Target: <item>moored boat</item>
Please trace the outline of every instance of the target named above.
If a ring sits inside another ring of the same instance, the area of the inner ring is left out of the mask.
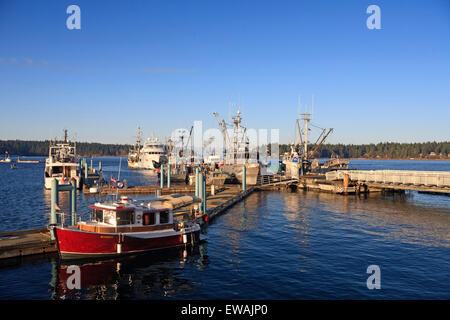
[[[79,222],[74,226],[61,226],[55,227],[58,250],[63,259],[78,258],[90,258],[116,256],[131,254],[142,253],[153,250],[194,244],[200,241],[200,227],[197,223],[186,221],[174,221],[172,211],[169,207],[154,201],[137,205],[130,198],[124,197],[117,201],[99,202],[92,206],[92,220]]]
[[[5,158],[0,160],[0,163],[11,163],[12,160],[10,159],[9,154],[6,150],[5,154]]]
[[[44,179],[44,184],[46,189],[51,189],[51,181],[56,178],[61,184],[68,183],[71,179],[75,179],[77,188],[80,188],[81,184],[81,175],[80,166],[76,152],[76,145],[67,141],[67,129],[64,132],[64,142],[60,143],[56,143],[51,142],[49,148],[49,155],[45,162]]]
[[[156,170],[162,166],[168,163],[168,153],[166,149],[166,146],[153,136],[145,141],[142,147],[140,146],[141,132],[139,128],[138,139],[132,151],[131,149],[128,156],[128,167],[135,169],[147,169],[152,170],[152,172],[156,174]]]

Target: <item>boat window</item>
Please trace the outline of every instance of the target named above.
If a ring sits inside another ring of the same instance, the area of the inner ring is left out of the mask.
[[[109,210],[104,210],[103,213],[103,222],[106,223],[114,225],[116,224],[115,215],[115,211]]]
[[[169,212],[167,211],[161,211],[160,214],[160,224],[168,223],[169,221]]]
[[[57,166],[53,166],[52,169],[52,173],[55,174],[62,173],[63,171],[63,167]]]
[[[119,210],[117,211],[116,212],[116,217],[117,225],[124,225],[133,224],[134,218],[134,211],[124,210]]]
[[[96,209],[94,210],[95,220],[98,222],[103,222],[103,210],[98,210]]]
[[[143,225],[154,225],[155,223],[155,216],[154,212],[145,212],[143,216]]]

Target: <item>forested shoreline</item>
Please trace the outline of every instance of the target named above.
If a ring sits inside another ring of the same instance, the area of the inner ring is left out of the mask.
[[[323,144],[317,151],[315,155],[322,158],[329,158],[333,156],[344,158],[390,159],[450,159],[450,141],[443,142],[405,143],[385,142],[374,144],[362,144],[358,145],[350,144]],[[0,155],[4,155],[7,151],[10,155],[27,156],[47,156],[50,141],[0,140]],[[81,156],[91,157],[98,156],[126,156],[132,146],[124,144],[109,144],[82,142],[77,142],[77,153]],[[286,144],[280,144],[279,148],[280,155],[286,152],[290,152],[290,145]],[[309,148],[312,150],[313,146]]]
[[[25,156],[48,156],[50,140],[40,141],[6,140],[0,140],[0,155],[4,155],[7,151],[10,155]],[[85,142],[77,142],[76,145],[78,155],[87,157],[104,156],[122,156],[127,155],[131,147],[130,145],[112,144],[91,143]]]
[[[333,156],[337,156],[343,158],[355,158],[378,159],[450,159],[450,144],[449,140],[444,142],[405,143],[387,142],[383,142],[375,144],[362,144],[358,145],[348,144],[325,144],[319,147],[315,155],[321,158],[329,158]],[[290,145],[284,144],[280,146],[280,154],[290,151]],[[313,146],[309,149],[312,150]]]

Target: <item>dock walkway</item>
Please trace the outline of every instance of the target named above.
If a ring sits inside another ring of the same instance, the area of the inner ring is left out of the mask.
[[[108,195],[114,193],[118,193],[123,195],[142,194],[155,194],[157,190],[161,190],[161,195],[172,194],[178,193],[179,194],[191,194],[195,193],[195,186],[191,185],[174,185],[169,188],[167,187],[160,188],[160,186],[132,186],[125,188],[120,189],[116,188],[109,187],[101,187],[98,193],[91,193],[89,189],[84,189],[83,192],[86,195]]]
[[[359,184],[363,184],[370,188],[401,190],[415,190],[419,191],[450,194],[450,172],[440,171],[422,171],[400,170],[340,170],[340,171],[326,172],[326,180],[331,181],[342,180],[346,174],[350,180]]]
[[[250,187],[244,191],[238,186],[231,186],[229,187],[223,188],[223,190],[218,193],[211,195],[207,197],[207,207],[206,212],[201,215],[197,217],[201,226],[205,225],[208,221],[205,221],[205,217],[207,216],[209,221],[217,216],[225,212],[229,208],[246,197],[254,191],[255,191],[255,187]],[[189,207],[185,207],[174,210],[174,216],[183,216],[188,217],[191,213]]]
[[[37,229],[33,229],[16,231],[4,232],[0,232],[0,259],[24,256],[36,254],[49,253],[57,251],[56,242],[51,240],[49,230],[45,228],[41,228]]]

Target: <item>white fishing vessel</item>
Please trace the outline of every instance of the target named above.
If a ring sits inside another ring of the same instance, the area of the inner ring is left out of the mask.
[[[141,132],[139,129],[138,140],[133,150],[131,150],[128,156],[128,165],[130,168],[141,169],[157,170],[163,165],[168,164],[168,154],[165,145],[153,136],[145,141],[143,146],[141,148],[140,143]]]
[[[79,160],[76,154],[76,143],[72,144],[67,140],[67,130],[64,130],[64,142],[60,143],[51,141],[49,148],[49,155],[45,162],[44,178],[45,188],[47,189],[51,189],[51,181],[56,178],[60,184],[64,184],[69,183],[72,178],[75,179],[77,188],[80,188],[81,182],[81,174]]]

